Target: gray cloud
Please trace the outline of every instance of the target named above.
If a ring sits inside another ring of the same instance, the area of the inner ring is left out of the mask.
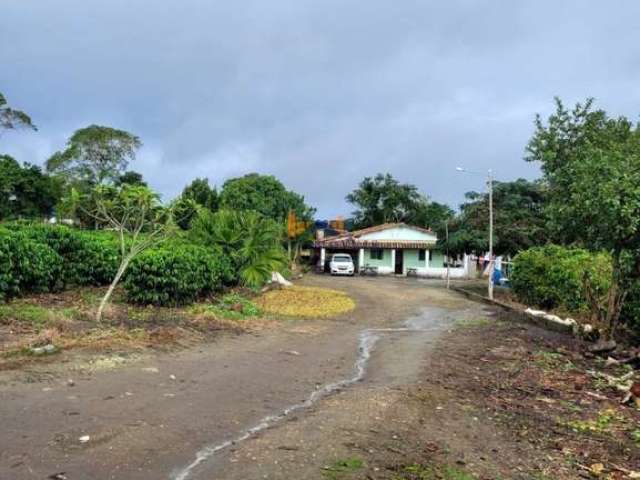
[[[607,110],[636,119],[640,106],[640,39],[638,2],[554,1],[523,2],[479,0],[436,2],[412,1],[269,1],[209,2],[201,0],[174,2],[130,1],[26,0],[3,2],[0,35],[0,88],[14,105],[29,112],[41,129],[36,133],[9,133],[0,138],[0,148],[27,162],[42,163],[76,129],[91,123],[104,123],[139,134],[145,143],[133,168],[142,172],[167,199],[176,195],[194,176],[206,176],[219,185],[228,177],[253,171],[272,173],[317,206],[322,217],[350,212],[343,198],[363,176],[387,170],[404,181],[415,183],[433,199],[457,205],[467,190],[482,188],[482,179],[455,173],[456,164],[479,170],[494,168],[500,179],[537,176],[537,167],[522,161],[524,147],[531,133],[534,113],[549,113],[554,94],[571,103],[592,95]]]

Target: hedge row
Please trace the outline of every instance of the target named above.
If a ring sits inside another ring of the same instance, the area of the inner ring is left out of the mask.
[[[608,290],[611,274],[611,261],[609,256],[603,253],[595,254],[582,249],[561,247],[556,245],[549,245],[542,247],[536,247],[520,252],[515,258],[510,280],[514,292],[520,301],[528,305],[535,306],[548,310],[558,308],[571,312],[587,311],[589,307],[585,291],[585,278],[588,278],[592,289],[596,292],[602,293]]]
[[[174,244],[157,249],[145,251],[133,260],[126,275],[124,286],[129,302],[141,304],[149,304],[167,306],[176,306],[188,304],[221,288],[226,278],[231,276],[231,265],[225,256],[215,254],[209,249],[194,245]]]
[[[115,276],[120,260],[119,243],[111,232],[82,231],[63,226],[10,224],[5,228],[0,228],[0,300],[32,293],[52,292],[75,286],[99,286],[109,284]],[[123,282],[127,297],[132,303],[174,306],[186,304],[219,289],[225,284],[232,283],[236,278],[227,257],[210,249],[191,244],[181,238],[176,238],[162,246],[144,252],[134,259],[125,274]]]
[[[16,225],[9,225],[9,228],[0,229],[0,300],[34,292],[41,293],[61,290],[69,286],[102,285],[109,283],[115,274],[119,261],[119,253],[117,245],[111,236],[96,236],[61,226],[36,225],[32,226]]]

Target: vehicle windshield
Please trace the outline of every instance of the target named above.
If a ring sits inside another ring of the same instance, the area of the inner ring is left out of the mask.
[[[352,261],[351,257],[349,256],[334,256],[333,259],[334,262],[341,263],[351,263]]]

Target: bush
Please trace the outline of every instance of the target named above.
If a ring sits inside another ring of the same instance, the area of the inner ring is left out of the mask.
[[[62,285],[63,259],[52,249],[46,245],[37,242],[20,233],[3,230],[0,233],[0,299],[4,300],[8,298],[31,292],[47,292],[59,289]]]
[[[150,304],[164,306],[177,306],[191,303],[197,299],[221,288],[223,279],[230,269],[228,261],[221,255],[212,254],[210,250],[205,248],[191,245],[171,245],[143,252],[132,261],[125,278],[124,287],[129,301],[140,304]]]
[[[632,282],[621,312],[621,321],[627,324],[630,331],[635,332],[636,336],[640,337],[640,280],[637,279]]]
[[[116,241],[111,233],[95,232],[84,232],[64,226],[40,225],[33,225],[25,226],[15,225],[11,228],[30,239],[48,246],[64,259],[63,281],[64,286],[73,285],[81,286],[88,285],[99,286],[109,284],[115,275],[118,267],[120,254]]]
[[[561,308],[570,312],[581,312],[588,311],[589,307],[585,291],[585,276],[589,277],[591,287],[598,296],[608,290],[611,274],[611,259],[607,254],[601,253],[596,254],[580,249],[563,247],[555,245],[548,245],[543,247],[536,247],[520,252],[515,258],[510,280],[514,292],[520,301],[526,304],[547,309]]]

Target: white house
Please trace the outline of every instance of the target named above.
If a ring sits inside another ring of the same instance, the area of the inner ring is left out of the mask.
[[[348,253],[352,256],[358,272],[364,268],[371,267],[381,274],[407,275],[407,273],[414,273],[419,276],[435,278],[442,278],[446,276],[445,257],[441,251],[436,248],[437,238],[435,233],[430,230],[401,223],[388,223],[327,238],[317,238],[314,247],[319,250],[319,267],[323,269],[331,254],[336,253]],[[463,260],[463,266],[449,269],[450,278],[466,278],[469,274],[469,262],[466,255]]]

